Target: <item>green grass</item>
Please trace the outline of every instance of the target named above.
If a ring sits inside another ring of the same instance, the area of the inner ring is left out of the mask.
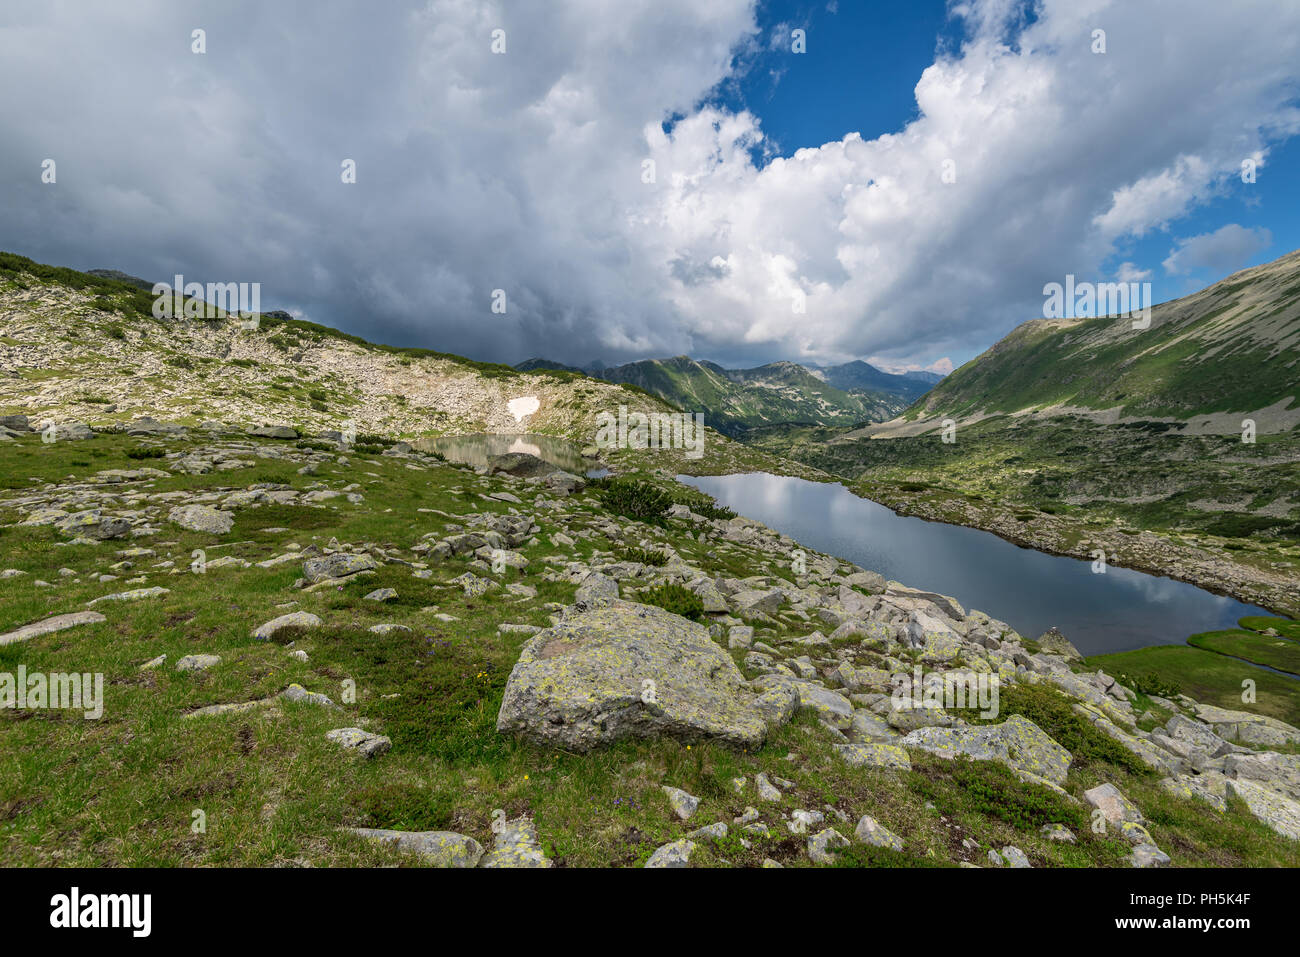
[[[1194,647],[1234,657],[1300,676],[1300,643],[1291,639],[1267,637],[1253,632],[1240,630],[1223,630],[1196,634],[1188,638],[1188,643]]]
[[[848,836],[861,815],[870,814],[905,840],[901,853],[855,846],[838,859],[841,866],[951,866],[959,861],[982,863],[986,848],[1016,844],[1039,866],[1121,866],[1123,848],[1080,827],[1073,805],[986,764],[958,765],[920,754],[906,773],[847,767],[813,717],[801,714],[755,753],[665,741],[626,743],[586,756],[539,748],[496,733],[495,721],[504,683],[527,636],[498,630],[501,623],[549,624],[550,604],[571,602],[575,585],[546,575],[551,562],[672,549],[710,575],[782,574],[778,558],[736,543],[696,538],[697,526],[674,518],[655,525],[620,517],[617,540],[603,534],[610,517],[595,489],[563,500],[569,519],[536,508],[537,542],[521,547],[529,567],[489,578],[536,587],[537,599],[523,599],[500,587],[477,599],[446,583],[469,568],[470,557],[428,562],[432,576],[418,579],[410,566],[394,562],[338,588],[297,590],[302,562],[189,572],[192,550],[255,562],[331,542],[372,543],[411,563],[422,559],[409,548],[460,523],[475,512],[507,513],[512,506],[480,496],[503,488],[527,496],[537,493],[426,458],[417,472],[403,460],[350,453],[348,466],[322,456],[314,476],[298,475],[299,459],[259,460],[252,467],[198,476],[174,474],[111,487],[113,494],[230,490],[264,482],[306,487],[358,485],[366,501],[241,508],[231,533],[218,539],[163,523],[160,535],[75,546],[51,528],[15,527],[14,499],[50,483],[143,464],[129,453],[145,446],[187,453],[201,441],[101,435],[87,442],[45,445],[32,435],[0,447],[0,566],[27,574],[0,580],[0,630],[85,607],[86,600],[129,587],[160,584],[171,592],[152,601],[102,606],[108,621],[0,648],[0,670],[101,672],[105,677],[105,715],[93,722],[62,712],[0,712],[0,852],[10,866],[374,866],[419,863],[339,831],[348,826],[457,830],[489,844],[493,811],[533,815],[547,853],[564,866],[637,866],[657,847],[703,824],[732,820],[757,801],[752,780],[760,772],[790,780],[778,805],[764,806],[768,837],[732,830],[724,841],[700,841],[692,866],[808,865],[804,836],[788,833],[778,811],[833,808],[848,819],[826,821]],[[1223,820],[1200,806],[1174,800],[1037,688],[1004,689],[1003,706],[1028,715],[1078,752],[1066,788],[1076,796],[1099,779],[1113,780],[1160,822],[1152,833],[1178,864],[1294,864],[1294,848],[1237,808]],[[197,707],[270,698],[292,683],[331,697],[339,709],[280,702],[250,712],[186,719]],[[369,763],[342,752],[324,733],[346,726],[367,726],[392,738],[393,750]],[[253,627],[288,610],[310,611],[324,623],[263,642],[250,638]],[[107,584],[95,580],[123,548],[141,545],[155,550]],[[675,819],[661,786],[683,787],[702,801],[690,823]],[[1060,819],[1078,833],[1078,846],[1049,843],[1037,830],[1042,821]],[[174,671],[177,658],[199,652],[221,655],[222,664],[198,674]],[[809,629],[793,617],[759,629],[761,639],[778,644]],[[382,603],[363,597],[379,587],[393,587],[398,597]],[[283,454],[307,457],[318,450],[278,443]],[[380,622],[410,627],[381,636],[368,629]],[[169,664],[143,673],[139,665],[164,653]],[[206,833],[191,830],[195,810],[206,813]],[[549,542],[561,530],[576,541],[563,549]],[[743,776],[751,783],[737,794],[730,779]]]
[[[1239,619],[1238,623],[1241,628],[1256,632],[1263,632],[1269,629],[1276,630],[1281,636],[1300,641],[1300,622],[1287,619],[1263,616],[1248,616]]]
[[[1272,673],[1221,654],[1184,645],[1161,645],[1133,651],[1091,657],[1086,660],[1088,668],[1100,668],[1111,674],[1153,672],[1179,684],[1187,695],[1200,702],[1234,710],[1247,710],[1272,716],[1294,725],[1300,725],[1300,689],[1294,679]],[[1256,704],[1244,705],[1242,699],[1244,681],[1254,681],[1257,697]]]

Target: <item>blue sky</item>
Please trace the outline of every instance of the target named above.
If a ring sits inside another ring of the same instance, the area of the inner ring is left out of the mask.
[[[845,3],[766,2],[757,7],[762,48],[740,57],[744,74],[721,84],[708,98],[734,110],[748,109],[757,114],[778,155],[789,156],[797,149],[843,138],[847,132],[860,131],[866,138],[899,130],[917,115],[914,87],[922,71],[933,62],[937,48],[951,45],[961,39],[941,0],[916,0],[906,3]],[[813,55],[795,56],[790,51],[790,32],[796,28],[803,28]]]
[[[771,0],[758,4],[759,44],[739,58],[741,73],[720,84],[703,99],[734,111],[749,110],[760,119],[766,139],[750,151],[755,163],[762,166],[774,156],[790,157],[800,148],[819,146],[856,131],[866,139],[899,131],[918,116],[915,83],[938,54],[959,49],[963,32],[943,0],[910,0],[906,3],[854,2],[795,2]],[[1221,195],[1127,243],[1103,263],[1105,275],[1083,274],[1077,280],[1108,281],[1123,263],[1132,263],[1142,281],[1150,282],[1154,303],[1192,294],[1237,269],[1269,262],[1300,245],[1300,137],[1279,140],[1255,175],[1255,182],[1229,181]],[[1163,265],[1182,239],[1212,234],[1233,223],[1248,232],[1177,265],[1177,275]],[[793,28],[804,28],[809,50],[819,55],[792,55],[788,46]],[[1031,317],[1009,309],[1004,332]],[[1107,148],[1107,143],[1061,144],[1081,152]],[[950,356],[956,366],[982,351],[977,347]],[[1025,275],[1026,289],[1035,290],[1043,284],[1037,276]],[[1022,22],[1033,22],[1034,10],[1026,9]]]
[[[894,369],[957,366],[1044,310],[1043,285],[1065,281],[1149,280],[1155,301],[1171,299],[1299,247],[1300,4],[1261,0],[838,0],[838,4],[744,0],[476,0],[398,0],[372,5],[332,0],[135,0],[131,5],[10,0],[0,6],[0,89],[24,91],[0,100],[0,247],[46,262],[205,282],[260,282],[263,304],[379,341],[514,363],[534,355],[577,364],[688,354],[738,368],[782,359],[829,364],[862,357]],[[1240,182],[1240,161],[1264,155],[1255,184]],[[791,52],[789,31],[806,30],[807,53]],[[41,180],[44,160],[58,161],[57,185]],[[356,182],[340,182],[340,163],[356,160]],[[207,52],[192,52],[191,32],[206,30]],[[494,29],[509,37],[505,50],[490,49]],[[498,289],[510,303],[504,314],[491,311]]]

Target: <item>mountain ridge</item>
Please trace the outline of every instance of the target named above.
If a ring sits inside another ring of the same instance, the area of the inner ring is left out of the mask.
[[[1224,428],[1223,416],[1256,413],[1260,431],[1285,431],[1300,423],[1300,249],[1271,262],[1240,271],[1193,294],[1153,306],[1149,328],[1136,328],[1128,317],[1033,319],[1021,324],[979,356],[962,365],[902,415],[907,422],[948,417],[971,421],[997,414],[1033,414],[1041,416],[1073,412],[1103,421],[1166,420]]]
[[[827,368],[813,368],[786,359],[747,369],[728,369],[716,363],[683,355],[658,359],[647,359],[601,369],[582,368],[535,357],[514,366],[523,372],[545,369],[583,374],[606,381],[637,386],[682,409],[704,409],[712,414],[711,424],[735,438],[750,429],[786,424],[850,425],[893,417],[930,388],[931,382],[911,376],[886,373],[860,360]]]

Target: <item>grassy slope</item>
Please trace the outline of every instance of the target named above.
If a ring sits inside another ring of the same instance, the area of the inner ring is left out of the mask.
[[[499,484],[432,461],[420,472],[398,459],[354,454],[349,464],[324,463],[316,479],[297,474],[297,462],[265,460],[239,471],[156,479],[146,491],[241,487],[256,482],[361,484],[365,505],[269,506],[238,511],[234,530],[220,541],[173,527],[142,541],[70,546],[49,529],[0,527],[0,565],[28,572],[0,582],[0,629],[83,607],[87,599],[128,586],[125,580],[102,585],[93,579],[127,545],[149,544],[159,553],[122,572],[171,589],[162,599],[103,607],[109,621],[0,649],[0,669],[101,671],[106,675],[107,710],[99,722],[59,712],[0,712],[0,743],[8,769],[0,778],[0,849],[9,865],[367,865],[415,862],[337,831],[343,825],[454,829],[488,842],[492,809],[532,813],[547,851],[563,865],[635,865],[655,847],[699,825],[737,816],[754,797],[734,793],[729,779],[762,771],[794,780],[781,807],[819,808],[828,802],[851,816],[870,813],[907,841],[903,855],[856,848],[844,864],[940,864],[983,857],[960,846],[964,836],[988,846],[1018,845],[1036,865],[1118,866],[1126,848],[1079,825],[1077,808],[986,764],[958,765],[923,757],[907,775],[849,768],[832,756],[830,742],[809,719],[796,719],[755,755],[665,742],[624,745],[585,758],[539,749],[498,736],[493,728],[504,682],[525,637],[498,633],[499,622],[546,623],[544,601],[569,601],[573,586],[541,579],[547,555],[592,556],[592,541],[557,550],[547,539],[562,527],[538,509],[539,543],[522,549],[533,564],[511,577],[539,588],[536,601],[474,600],[439,584],[464,570],[463,559],[434,565],[434,579],[421,582],[398,564],[341,589],[305,593],[291,589],[299,565],[172,574],[153,564],[169,559],[185,570],[193,548],[257,561],[283,552],[288,543],[387,541],[400,552],[449,521],[432,512],[506,511],[507,504],[481,498]],[[1070,792],[1111,780],[1148,813],[1155,838],[1179,864],[1295,865],[1296,848],[1236,807],[1224,818],[1166,792],[1041,693],[1012,702],[1079,750]],[[89,442],[42,445],[35,436],[0,445],[0,473],[45,481],[142,464],[124,452],[153,441],[103,435]],[[696,541],[678,521],[661,530],[620,519],[628,545],[673,544],[687,560],[715,574],[775,574],[770,558],[720,541]],[[357,702],[334,712],[302,703],[186,721],[191,708],[273,695],[293,681],[337,699],[345,678],[356,680]],[[702,842],[692,865],[757,865],[767,856],[792,866],[806,863],[801,839],[779,831],[742,849],[734,835],[724,842]],[[323,628],[293,636],[311,660],[298,662],[280,644],[252,641],[248,631],[292,602],[323,617]],[[323,739],[327,729],[363,723],[394,738],[393,751],[371,762],[357,761]],[[666,783],[700,796],[701,809],[689,825],[675,821],[660,790]],[[568,532],[607,518],[592,495],[575,498]],[[222,664],[202,673],[177,673],[169,665],[189,653],[219,653]],[[1048,842],[1037,829],[1048,820],[1066,821],[1080,834],[1078,847]],[[382,638],[363,629],[379,621],[407,623],[414,631]],[[763,639],[804,634],[809,626],[790,616]],[[383,607],[361,596],[383,585],[397,589],[397,601]],[[140,664],[165,652],[169,666],[141,673]],[[191,831],[195,809],[207,813],[207,833]],[[430,617],[433,606],[457,619],[446,624]],[[184,451],[190,441],[166,440],[169,451]]]
[[[1300,335],[1300,251],[1271,263],[1238,273],[1194,295],[1153,307],[1150,329],[1134,330],[1130,319],[1036,320],[1022,325],[989,350],[952,373],[908,412],[908,416],[964,416],[979,411],[1006,413],[1061,404],[1100,409],[1120,407],[1126,416],[1188,418],[1212,412],[1251,412],[1290,396],[1293,405],[1300,404]]]
[[[1201,702],[1235,710],[1250,710],[1278,718],[1289,723],[1300,721],[1300,697],[1295,679],[1273,674],[1227,656],[1203,649],[1177,645],[1163,645],[1132,651],[1087,658],[1088,665],[1116,675],[1125,674],[1133,676],[1153,674],[1180,687],[1182,692]],[[1256,703],[1247,705],[1242,702],[1243,681],[1254,681],[1258,698]]]

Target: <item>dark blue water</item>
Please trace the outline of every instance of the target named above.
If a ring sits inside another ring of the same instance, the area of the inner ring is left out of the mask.
[[[753,518],[811,548],[842,558],[903,584],[955,597],[969,610],[978,609],[1009,624],[1030,639],[1055,625],[1087,656],[1162,644],[1183,643],[1190,634],[1235,626],[1239,617],[1272,613],[1176,580],[1110,566],[1101,574],[1093,573],[1091,561],[1051,555],[1015,545],[989,532],[902,516],[879,504],[852,494],[843,486],[761,473],[703,477],[679,476],[679,480],[703,490],[739,514]]]

